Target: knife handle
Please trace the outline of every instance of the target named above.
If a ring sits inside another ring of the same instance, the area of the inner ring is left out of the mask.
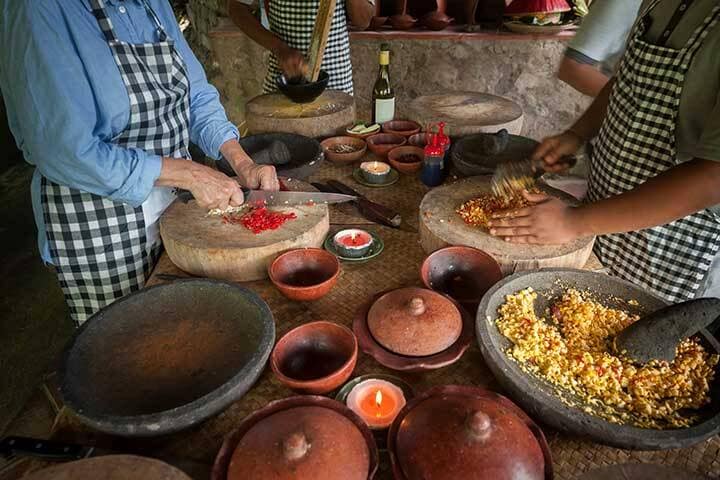
[[[369,200],[350,187],[336,180],[327,180],[328,186],[344,194],[357,196],[357,206],[363,216],[376,223],[382,224],[390,227],[397,228],[402,224],[402,217],[396,212],[385,206]]]
[[[4,456],[28,456],[58,461],[61,460],[77,460],[85,458],[92,454],[94,448],[43,440],[24,437],[11,436],[0,440],[0,454]]]

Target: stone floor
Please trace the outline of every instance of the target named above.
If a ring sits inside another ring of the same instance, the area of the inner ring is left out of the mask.
[[[45,268],[39,258],[36,245],[36,231],[33,219],[29,190],[32,168],[11,154],[3,156],[4,163],[0,169],[0,293],[0,392],[0,434],[46,435],[54,415],[39,388],[43,377],[60,353],[72,330],[62,295],[54,275]]]

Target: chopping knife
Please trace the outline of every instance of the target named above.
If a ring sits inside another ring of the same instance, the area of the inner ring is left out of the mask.
[[[128,452],[122,452],[88,446],[16,436],[10,436],[0,440],[0,457],[12,460],[7,465],[0,467],[0,477],[13,469],[15,460],[23,458],[34,458],[54,462],[73,461],[93,457],[108,455],[126,454]],[[171,458],[156,458],[174,466],[195,479],[208,478],[211,466],[194,460]]]
[[[243,189],[245,203],[251,204],[260,203],[270,206],[290,206],[314,204],[325,204],[340,203],[357,200],[356,196],[337,193],[309,192],[283,191],[268,191]],[[191,192],[187,191],[180,191],[177,196],[183,203],[187,203],[194,198]]]
[[[323,192],[346,194],[354,197],[356,206],[362,215],[373,222],[395,228],[399,228],[402,222],[402,217],[396,212],[380,204],[373,202],[343,183],[335,180],[328,180],[326,184],[318,183],[313,183],[314,186]]]

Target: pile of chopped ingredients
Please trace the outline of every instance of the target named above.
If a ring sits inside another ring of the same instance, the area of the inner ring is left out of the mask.
[[[505,210],[521,208],[529,205],[526,199],[520,194],[507,198],[498,197],[491,193],[487,193],[463,203],[456,211],[459,214],[466,224],[487,230],[489,221],[494,213]]]
[[[614,336],[639,318],[624,311],[603,306],[588,295],[573,289],[567,290],[559,301],[553,305],[548,313],[552,320],[536,317],[533,306],[538,294],[529,288],[506,297],[506,301],[499,309],[498,330],[514,344],[506,353],[518,362],[523,369],[575,394],[586,403],[581,409],[615,423],[629,423],[642,428],[676,428],[689,426],[697,421],[697,415],[689,414],[686,409],[696,410],[709,403],[709,391],[719,356],[710,354],[693,338],[679,343],[676,357],[673,362],[653,361],[643,365],[636,365],[629,358],[614,355],[609,344]],[[571,401],[561,396],[562,400],[571,405]]]
[[[359,151],[361,148],[355,145],[343,144],[332,145],[329,149],[333,152],[341,154],[353,153]]]
[[[243,215],[228,213],[222,215],[222,222],[226,224],[241,224],[246,228],[250,230],[255,234],[261,233],[267,230],[273,230],[277,229],[287,221],[297,218],[294,212],[285,213],[269,210],[264,206],[256,206],[251,208],[248,212]]]

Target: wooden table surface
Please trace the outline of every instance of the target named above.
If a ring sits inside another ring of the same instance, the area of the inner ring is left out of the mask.
[[[425,256],[417,240],[418,206],[427,189],[415,177],[403,176],[396,185],[382,189],[361,187],[351,180],[352,167],[326,164],[309,180],[339,179],[374,200],[392,207],[402,214],[405,223],[400,230],[372,224],[363,218],[349,205],[331,206],[331,233],[347,226],[360,226],[378,234],[385,241],[385,250],[379,257],[365,264],[343,264],[341,276],[336,287],[325,297],[315,302],[300,303],[287,300],[266,280],[242,284],[256,291],[270,306],[276,321],[278,338],[295,326],[314,320],[328,320],[347,325],[351,324],[355,311],[375,293],[404,286],[421,285],[418,268]],[[136,440],[112,438],[90,431],[65,410],[59,417],[55,430],[55,437],[67,440],[97,443],[123,451],[138,452],[153,456],[189,459],[209,467],[224,438],[245,416],[273,401],[293,395],[291,391],[279,383],[267,367],[256,385],[242,398],[216,417],[184,432],[160,438]],[[586,440],[545,429],[552,454],[557,479],[576,479],[581,473],[609,464],[635,462],[666,464],[701,473],[720,474],[720,440],[715,438],[689,449],[654,452],[627,451],[600,445]],[[499,386],[485,364],[476,342],[456,364],[431,372],[410,374],[392,372],[382,367],[369,356],[361,354],[353,376],[375,373],[393,374],[404,379],[420,391],[432,386],[446,384],[465,384],[499,390]],[[150,285],[162,282],[160,274],[186,276],[163,255],[148,283]],[[382,480],[391,479],[387,454],[381,453],[381,468],[376,478]],[[601,267],[594,255],[586,268],[597,269]],[[203,479],[203,471],[194,476]]]

